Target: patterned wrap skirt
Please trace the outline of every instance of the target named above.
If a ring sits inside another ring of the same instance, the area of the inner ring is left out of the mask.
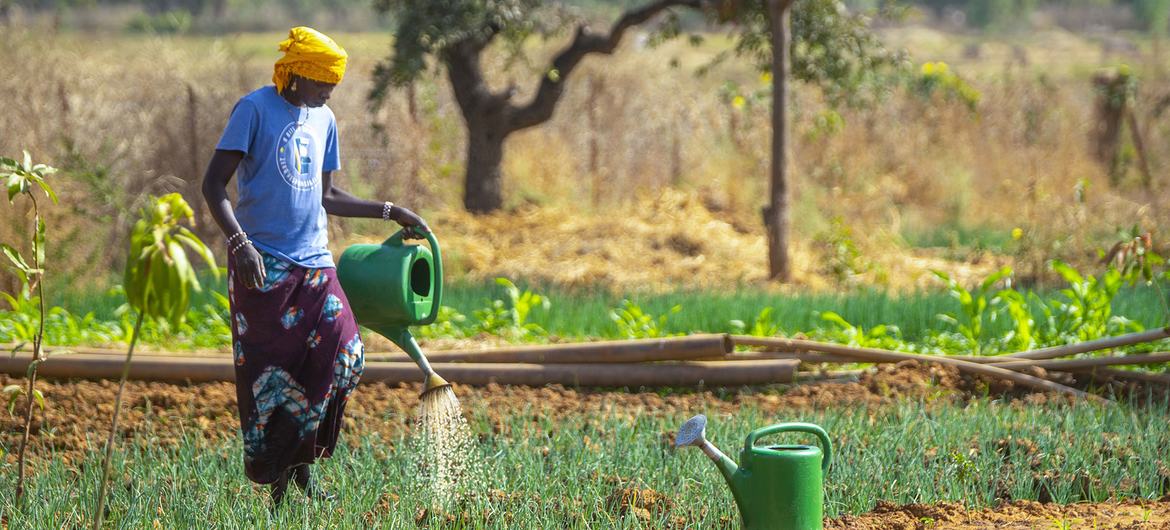
[[[228,284],[231,313],[237,396],[244,449],[245,473],[251,481],[262,484],[274,482],[290,467],[312,463],[315,459],[331,456],[337,442],[345,405],[358,383],[364,367],[364,348],[355,319],[333,268],[308,268],[296,266],[261,251],[266,273],[265,283],[258,288],[245,287],[230,259]]]

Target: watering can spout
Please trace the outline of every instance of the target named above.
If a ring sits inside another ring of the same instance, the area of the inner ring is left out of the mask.
[[[420,395],[424,395],[435,389],[450,386],[450,383],[436,373],[423,353],[416,340],[406,327],[391,326],[386,328],[374,327],[373,330],[391,340],[413,359],[424,374],[424,389]]]
[[[734,461],[709,442],[705,442],[702,447],[703,452],[712,460],[719,470],[732,491],[734,497],[739,498],[742,492],[740,491],[737,482],[733,479],[740,468]]]
[[[697,415],[689,420],[680,428],[675,441],[676,447],[692,446],[699,447],[703,452],[716,466],[723,476],[736,498],[740,496],[739,487],[734,479],[739,467],[734,461],[722,452],[705,438],[705,426],[707,421],[705,415]]]

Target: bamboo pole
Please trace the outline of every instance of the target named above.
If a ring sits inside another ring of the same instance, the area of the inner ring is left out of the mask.
[[[235,370],[229,357],[185,357],[140,355],[135,356],[130,366],[129,379],[138,380],[172,382],[201,382],[234,381]],[[44,376],[58,378],[109,379],[119,377],[126,355],[117,356],[107,354],[79,353],[53,355],[50,362],[39,364],[39,372]],[[0,372],[16,377],[22,376],[31,359],[28,355],[18,354],[14,356],[0,356]]]
[[[1097,340],[1002,355],[980,356],[948,355],[947,358],[980,364],[1000,364],[1022,359],[1043,360],[1069,356],[1077,354],[1155,341],[1170,337],[1170,327],[1167,327]],[[775,340],[785,340],[792,344],[788,351],[801,352],[823,352],[867,362],[883,362],[864,358],[866,351],[890,351],[870,348],[863,348],[799,339],[784,339],[736,335],[731,338],[736,345],[770,347],[776,347]],[[897,362],[897,360],[890,360],[885,362]]]
[[[1019,359],[1050,359],[1069,356],[1077,354],[1155,341],[1170,337],[1170,327],[1161,328],[1118,336],[1105,338],[1073,344],[1046,348],[1010,354],[996,357],[1009,357]]]
[[[1098,401],[1106,401],[1102,398],[1054,382],[990,365],[980,364],[948,356],[932,356],[868,348],[848,347],[795,339],[733,336],[732,340],[738,344],[744,344],[776,347],[786,349],[820,350],[828,353],[841,354],[871,362],[885,361],[892,362],[907,360],[951,366],[967,372],[1008,380],[1021,385],[1047,391],[1059,392],[1078,397]]]
[[[648,387],[663,386],[691,387],[701,385],[716,387],[788,383],[794,381],[798,360],[773,360],[769,361],[748,361],[732,363],[688,362],[650,364],[590,364],[462,363],[432,364],[433,368],[446,379],[461,384],[473,385],[502,384],[538,386],[549,384],[560,384],[568,386]],[[402,363],[383,363],[376,365],[367,364],[363,380],[383,381],[390,383],[422,380],[418,369]]]
[[[526,346],[483,350],[436,351],[425,354],[431,363],[455,362],[500,363],[572,364],[581,363],[631,363],[672,360],[692,360],[702,358],[719,358],[732,352],[732,343],[729,334],[707,334],[655,339],[648,339]],[[367,362],[414,362],[404,354],[389,355],[367,355]]]
[[[1157,364],[1170,362],[1170,353],[1166,352],[1145,354],[1065,360],[1017,360],[992,364],[990,365],[1009,369],[1033,367],[1039,367],[1048,370],[1062,371],[1103,366]]]
[[[729,363],[689,362],[646,364],[613,363],[607,364],[447,363],[431,364],[436,371],[451,381],[471,385],[485,385],[491,383],[539,386],[553,383],[577,386],[732,386],[793,382],[799,360],[765,360]],[[210,358],[137,356],[130,365],[129,379],[172,382],[197,382],[234,381],[235,371],[230,358]],[[53,357],[53,362],[41,364],[41,375],[46,377],[94,379],[114,378],[120,374],[124,357],[100,354],[60,354]],[[382,381],[390,384],[421,381],[423,376],[416,366],[406,363],[374,363],[366,363],[362,381]],[[0,372],[22,377],[31,359],[25,354],[12,357],[0,355]]]
[[[843,364],[865,362],[849,357],[838,355],[814,352],[738,352],[702,360],[745,361],[752,360],[796,360],[806,363],[834,363]]]
[[[793,345],[785,350],[796,354],[817,352],[837,356],[840,360],[831,360],[815,361],[809,362],[860,362],[880,364],[898,362],[905,359],[874,360],[871,356],[867,356],[866,352],[876,351],[893,352],[893,350],[887,350],[850,346],[839,344],[800,339],[790,339],[774,337],[765,337],[734,335],[730,337],[735,346],[777,347],[776,340],[790,341]],[[946,355],[947,358],[982,364],[991,362],[994,357],[957,355]]]

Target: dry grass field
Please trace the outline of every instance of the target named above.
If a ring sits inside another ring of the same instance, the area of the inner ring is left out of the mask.
[[[910,26],[879,30],[890,46],[909,50],[916,73],[924,62],[944,61],[981,94],[975,110],[939,94],[928,97],[897,87],[874,108],[832,110],[811,86],[798,86],[794,98],[793,223],[798,286],[816,288],[865,283],[902,290],[930,286],[927,270],[940,267],[964,279],[1011,262],[1024,280],[1045,274],[1045,260],[1059,258],[1084,266],[1116,239],[1117,229],[1135,226],[1158,234],[1170,221],[1162,203],[1170,159],[1170,82],[1146,40],[1120,48],[1107,39],[1050,30],[992,39]],[[430,218],[453,250],[452,269],[473,279],[502,273],[572,284],[596,281],[631,287],[763,281],[765,242],[759,213],[767,191],[769,129],[767,101],[753,96],[766,86],[746,62],[731,59],[701,78],[694,71],[730,44],[724,36],[712,35],[698,48],[681,41],[649,49],[632,37],[614,58],[591,58],[568,82],[567,96],[551,122],[513,136],[506,148],[506,211],[483,220],[467,216],[460,208],[464,151],[463,123],[440,72],[426,79],[413,92],[395,91],[382,109],[370,109],[366,101],[371,69],[390,49],[389,35],[371,33],[336,36],[351,51],[351,71],[331,102],[341,127],[344,185],[361,195],[409,204]],[[36,159],[65,169],[56,182],[65,199],[50,212],[50,258],[79,276],[115,264],[136,205],[146,195],[178,190],[197,204],[201,174],[236,98],[268,81],[279,34],[244,34],[219,37],[169,37],[74,33],[53,35],[17,29],[0,35],[0,60],[11,66],[0,87],[9,100],[0,116],[0,154],[30,150]],[[1141,186],[1136,164],[1117,183],[1091,154],[1095,71],[1127,63],[1139,79],[1136,111],[1155,175],[1151,191]],[[554,40],[530,44],[530,61],[505,68],[502,50],[491,57],[492,82],[531,91],[537,68],[560,44]],[[379,237],[387,228],[368,222],[334,222],[334,245]],[[23,210],[0,208],[0,239],[14,241]],[[219,241],[208,218],[200,231]]]

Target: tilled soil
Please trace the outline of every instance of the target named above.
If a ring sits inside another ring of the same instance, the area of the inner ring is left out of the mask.
[[[855,382],[828,382],[729,392],[701,391],[668,393],[607,391],[599,389],[576,389],[559,386],[533,387],[500,386],[469,387],[456,384],[456,392],[467,410],[483,410],[489,417],[495,434],[507,433],[510,424],[505,419],[524,411],[536,418],[555,419],[571,415],[676,416],[702,410],[731,413],[748,404],[766,414],[783,410],[829,406],[879,406],[903,397],[935,400],[965,400],[974,396],[997,395],[1029,404],[1071,399],[1060,395],[1032,393],[1003,382],[992,382],[962,374],[952,368],[907,362],[880,366],[863,373]],[[174,447],[183,436],[195,432],[211,441],[237,436],[239,424],[233,383],[176,384],[130,381],[127,386],[119,428],[127,439],[148,435],[150,443],[164,447]],[[33,435],[69,462],[104,440],[96,435],[107,428],[118,383],[111,381],[72,381],[50,380],[37,382],[48,404],[43,413],[38,408],[33,425]],[[364,383],[348,405],[345,420],[349,441],[371,433],[391,442],[408,429],[418,402],[419,385],[392,385]],[[21,431],[20,405],[16,414],[0,415],[3,445],[15,448]],[[0,385],[24,384],[24,380],[0,375]]]
[[[902,506],[881,502],[869,513],[859,516],[847,516],[825,522],[826,530],[958,530],[992,529],[1009,530],[1054,529],[1135,530],[1164,530],[1170,528],[1170,498],[1160,502],[1092,503],[1064,505],[1046,504],[1030,501],[1015,501],[987,510],[968,510],[961,503],[911,504]]]

